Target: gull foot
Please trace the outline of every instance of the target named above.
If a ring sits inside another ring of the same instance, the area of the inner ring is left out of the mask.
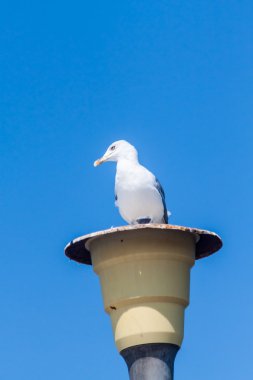
[[[135,221],[139,224],[147,224],[151,223],[151,218],[147,217],[143,218],[140,218]]]

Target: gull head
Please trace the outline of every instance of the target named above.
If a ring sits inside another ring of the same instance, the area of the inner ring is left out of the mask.
[[[136,151],[135,147],[126,141],[124,140],[118,140],[110,145],[103,156],[99,159],[94,162],[95,167],[107,161],[114,161],[118,162],[121,159],[125,159],[135,161],[137,161],[138,157],[137,151]]]

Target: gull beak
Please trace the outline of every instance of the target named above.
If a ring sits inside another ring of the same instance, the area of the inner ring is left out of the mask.
[[[94,162],[94,167],[96,167],[109,160],[111,156],[111,152],[106,151],[104,155],[99,159]]]
[[[96,167],[100,165],[105,162],[107,158],[104,156],[103,157],[99,159],[94,162],[94,167]]]

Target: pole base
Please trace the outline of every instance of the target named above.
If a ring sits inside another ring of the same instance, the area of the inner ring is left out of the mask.
[[[133,346],[125,349],[120,352],[126,363],[127,364],[130,378],[130,380],[173,380],[174,368],[174,361],[177,353],[180,347],[176,345],[172,344],[162,343],[151,343],[149,344],[145,344]]]

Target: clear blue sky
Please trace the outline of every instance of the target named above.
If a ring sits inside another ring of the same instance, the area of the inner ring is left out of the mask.
[[[137,147],[141,161],[155,173],[165,188],[168,206],[172,213],[171,223],[214,230],[222,236],[225,245],[220,253],[197,263],[192,272],[191,303],[186,313],[185,340],[176,360],[175,379],[235,380],[252,378],[252,291],[253,287],[252,216],[253,64],[253,6],[251,0],[233,1],[94,1],[53,2],[11,1],[1,5],[0,16],[0,188],[1,238],[0,293],[1,304],[0,329],[0,378],[4,380],[68,380],[129,379],[126,368],[114,345],[109,317],[104,313],[98,280],[91,268],[71,262],[64,256],[63,250],[66,243],[76,236],[124,223],[114,206],[114,163],[94,169],[92,164],[115,139],[127,139]]]

